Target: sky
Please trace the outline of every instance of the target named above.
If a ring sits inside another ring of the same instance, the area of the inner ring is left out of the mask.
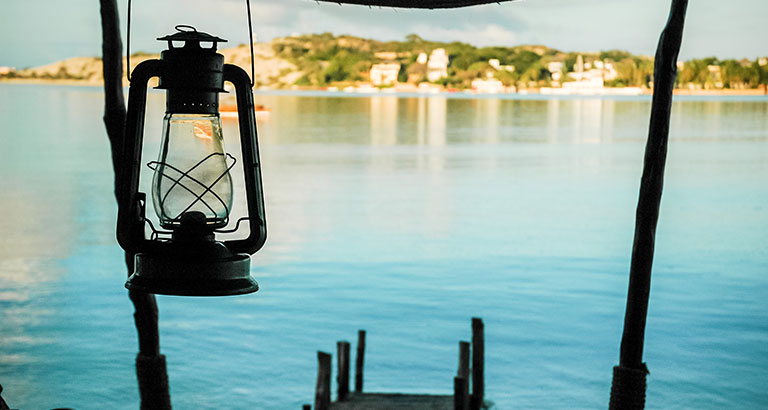
[[[254,33],[259,42],[290,34],[332,32],[382,40],[402,40],[407,34],[415,33],[426,39],[440,41],[460,41],[480,46],[512,46],[524,44],[540,44],[566,51],[592,51],[622,49],[637,54],[653,55],[659,35],[667,19],[670,0],[524,0],[449,10],[412,10],[320,3],[310,0],[251,0]],[[21,68],[40,65],[74,56],[98,56],[100,52],[100,22],[98,0],[1,0],[0,5],[0,65]],[[690,0],[681,53],[681,59],[715,56],[721,58],[754,58],[768,55],[768,0]],[[165,46],[154,38],[173,33],[175,24],[191,24],[200,30],[228,39],[230,46],[248,42],[247,18],[245,0],[133,0],[131,51],[159,52]],[[127,0],[118,0],[125,40]]]

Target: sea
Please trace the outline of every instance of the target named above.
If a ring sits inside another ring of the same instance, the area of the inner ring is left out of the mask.
[[[618,365],[637,199],[651,104],[651,97],[413,95],[275,92],[256,92],[255,100],[269,111],[258,115],[258,133],[269,239],[252,258],[251,273],[261,285],[257,294],[214,298],[158,296],[161,352],[166,356],[172,403],[175,409],[298,409],[314,400],[318,350],[336,354],[337,340],[352,342],[353,359],[358,329],[367,330],[364,391],[451,394],[458,363],[458,341],[471,339],[471,317],[481,317],[485,325],[485,396],[495,409],[600,409],[608,406],[613,366]],[[123,253],[115,239],[116,211],[109,145],[103,125],[103,93],[98,87],[0,84],[0,385],[11,409],[136,409],[140,405],[134,363],[138,347],[132,307],[124,285],[127,275]],[[768,97],[678,97],[673,105],[665,182],[657,234],[644,354],[648,368],[647,409],[768,409]],[[165,96],[153,90],[148,98],[143,162],[157,159]],[[222,119],[226,148],[236,154],[239,149],[237,121]],[[149,193],[152,170],[142,167],[142,190]],[[241,198],[243,183],[236,172],[234,197]],[[232,212],[243,214],[244,200],[238,199]]]

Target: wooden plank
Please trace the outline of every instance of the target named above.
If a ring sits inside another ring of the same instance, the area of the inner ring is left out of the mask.
[[[472,386],[471,409],[478,410],[482,407],[484,396],[484,326],[481,318],[472,318]]]
[[[345,341],[339,341],[337,344],[337,377],[338,397],[338,401],[344,401],[349,394],[349,387],[350,353],[350,343]]]
[[[328,410],[330,407],[330,396],[331,374],[331,354],[319,351],[318,352],[318,372],[316,388],[315,401],[314,406],[315,410]]]
[[[363,391],[363,379],[364,358],[365,350],[366,330],[358,330],[357,352],[356,356],[355,377],[355,392],[362,393]]]
[[[468,379],[464,377],[454,377],[454,410],[469,410],[469,386]]]
[[[394,393],[351,393],[346,401],[332,403],[330,409],[333,410],[453,410],[453,395],[400,394]]]

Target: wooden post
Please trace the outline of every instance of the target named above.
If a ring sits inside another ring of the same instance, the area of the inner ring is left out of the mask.
[[[471,371],[472,385],[471,410],[478,410],[482,407],[484,396],[484,325],[481,318],[472,318],[472,367]]]
[[[365,352],[366,330],[358,330],[357,352],[356,355],[355,380],[355,392],[362,393],[363,391],[363,385],[364,377],[363,379],[364,357]]]
[[[331,354],[319,351],[318,352],[318,372],[316,388],[315,401],[314,406],[315,410],[328,410],[330,406],[331,365]]]
[[[454,410],[469,410],[469,394],[468,379],[464,377],[454,377]]]
[[[337,364],[338,366],[337,373],[338,401],[342,401],[346,400],[349,394],[349,387],[350,353],[350,343],[345,341],[339,341],[337,344]]]
[[[669,133],[669,125],[674,85],[677,72],[677,59],[682,39],[687,0],[672,0],[669,17],[658,43],[654,65],[654,89],[648,138],[645,149],[644,164],[636,213],[636,219],[623,332],[620,349],[620,364],[613,369],[613,378],[609,408],[613,410],[634,409],[644,409],[647,367],[643,361],[644,336],[648,307],[656,230],[659,214]]]
[[[458,365],[457,376],[465,378],[469,380],[470,374],[470,343],[466,341],[459,341],[459,360]]]
[[[126,116],[123,88],[122,42],[120,32],[119,14],[116,0],[99,0],[102,35],[102,54],[104,85],[104,114],[103,119],[110,145],[116,196],[118,176],[123,159],[122,154]],[[134,319],[139,341],[139,352],[136,358],[136,368],[141,404],[141,409],[170,410],[171,406],[165,356],[160,354],[158,324],[158,310],[154,294],[130,291],[129,296],[135,308]],[[128,276],[133,272],[134,255],[125,253]],[[143,230],[134,234],[140,237],[144,235]]]
[[[303,410],[311,410],[311,405],[309,404],[303,404],[302,409]]]

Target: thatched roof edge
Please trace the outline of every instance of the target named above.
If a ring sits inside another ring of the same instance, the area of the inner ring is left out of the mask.
[[[346,4],[361,5],[383,7],[408,8],[428,9],[449,8],[455,8],[511,1],[516,0],[316,0],[320,1],[341,4]]]

